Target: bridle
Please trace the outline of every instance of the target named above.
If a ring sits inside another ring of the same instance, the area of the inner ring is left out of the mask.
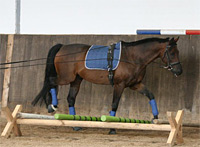
[[[175,62],[171,63],[170,55],[169,50],[172,46],[173,45],[167,45],[163,56],[162,58],[163,60],[166,56],[167,60],[167,66],[163,66],[163,68],[170,70],[174,69],[173,68],[173,66],[180,64],[180,62]]]

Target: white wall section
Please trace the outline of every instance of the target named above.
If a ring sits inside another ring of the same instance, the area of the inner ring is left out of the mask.
[[[136,29],[200,29],[200,0],[21,0],[21,34],[136,34]],[[2,4],[7,6],[7,2],[13,1],[15,0],[0,0],[0,18],[9,16],[10,11],[14,11],[15,8],[8,5],[9,13],[4,12],[6,11],[5,6],[2,7]],[[0,27],[0,33],[10,31],[11,27],[4,30]],[[0,22],[0,26],[2,27],[2,22]],[[5,28],[5,22],[3,28]]]
[[[0,34],[11,34],[15,33],[15,0],[0,0]]]

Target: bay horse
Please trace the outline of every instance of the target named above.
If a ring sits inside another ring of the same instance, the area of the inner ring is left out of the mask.
[[[175,76],[179,76],[182,72],[182,68],[181,64],[179,60],[179,52],[177,46],[179,37],[175,39],[173,38],[171,39],[167,38],[163,39],[159,38],[149,38],[133,42],[127,42],[121,41],[121,57],[120,62],[117,68],[114,72],[114,85],[112,108],[110,112],[110,116],[115,116],[121,96],[125,88],[129,87],[131,90],[135,90],[144,95],[148,98],[152,109],[153,119],[158,119],[158,111],[156,101],[152,92],[149,91],[146,86],[142,83],[146,70],[147,65],[154,61],[154,60],[160,57],[162,61],[166,66],[164,67],[172,72]],[[84,63],[87,52],[91,45],[79,44],[73,44],[67,45],[57,44],[51,48],[48,54],[46,66],[44,83],[43,87],[32,103],[34,106],[40,100],[44,101],[47,104],[48,112],[52,112],[57,109],[58,101],[57,102],[58,85],[66,85],[70,84],[69,93],[67,99],[69,106],[69,114],[75,115],[75,103],[76,97],[79,91],[80,85],[83,79],[90,82],[97,84],[101,84],[108,85],[110,84],[108,77],[108,71],[104,70],[90,70],[86,68]],[[110,134],[115,134],[115,130],[111,128]]]

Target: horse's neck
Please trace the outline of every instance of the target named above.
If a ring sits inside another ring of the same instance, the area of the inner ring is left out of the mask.
[[[146,44],[143,48],[142,46],[137,48],[136,46],[136,51],[137,52],[133,53],[135,58],[137,58],[135,59],[141,63],[139,64],[141,64],[145,66],[149,64],[155,60],[156,59],[160,57],[160,54],[163,49],[164,44],[162,43],[151,43],[153,44],[149,44],[147,47]]]

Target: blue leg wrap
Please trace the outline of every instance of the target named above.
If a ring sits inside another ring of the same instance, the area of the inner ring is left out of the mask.
[[[116,114],[116,112],[114,111],[110,111],[110,116],[115,116]]]
[[[152,108],[152,112],[154,116],[158,115],[159,113],[158,112],[157,105],[155,99],[153,99],[149,101],[149,105],[150,104]]]
[[[52,103],[55,107],[56,105],[57,107],[58,103],[56,92],[56,89],[54,88],[53,87],[50,91],[52,98]]]
[[[76,115],[75,108],[76,107],[69,107],[69,114],[72,115]]]

